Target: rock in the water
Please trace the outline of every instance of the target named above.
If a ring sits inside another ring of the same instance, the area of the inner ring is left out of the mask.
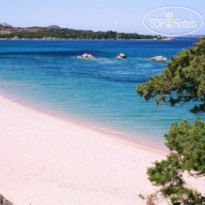
[[[167,61],[167,58],[162,56],[156,56],[149,59],[152,59],[150,60],[161,61]]]
[[[77,57],[79,58],[90,59],[94,59],[95,57],[91,54],[86,53],[80,56]]]
[[[124,54],[122,53],[118,55],[117,58],[120,59],[124,59],[128,57]]]
[[[0,194],[0,205],[13,205],[13,203],[12,203],[5,198],[5,197]]]

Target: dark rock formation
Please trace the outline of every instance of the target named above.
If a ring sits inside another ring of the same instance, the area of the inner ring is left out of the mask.
[[[5,197],[0,194],[0,205],[13,205],[13,203],[12,203],[5,198]]]

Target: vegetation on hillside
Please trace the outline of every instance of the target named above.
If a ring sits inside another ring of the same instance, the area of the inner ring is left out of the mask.
[[[192,176],[199,177],[205,177],[205,123],[198,118],[197,118],[193,124],[183,120],[181,123],[173,123],[168,131],[165,135],[167,147],[170,149],[170,153],[165,160],[155,162],[154,167],[149,168],[147,173],[151,182],[155,185],[160,187],[160,191],[162,195],[169,199],[172,204],[177,205],[181,204],[192,205],[205,205],[205,197],[200,192],[187,187],[184,177],[184,173],[187,172]],[[192,47],[188,50],[184,50],[172,58],[171,62],[167,62],[167,68],[163,70],[161,74],[150,77],[149,81],[144,83],[137,88],[138,93],[147,100],[154,98],[159,106],[160,105],[166,103],[172,106],[179,104],[182,105],[185,103],[191,103],[192,107],[190,111],[195,114],[199,113],[203,114],[205,111],[205,36]]]
[[[142,35],[135,33],[120,33],[112,31],[108,31],[104,32],[100,31],[96,32],[89,30],[78,30],[66,28],[61,28],[57,26],[41,27],[18,28],[3,25],[2,27],[0,24],[0,38],[14,38],[14,37],[30,39],[35,38],[39,39],[46,38],[67,39],[149,39],[158,38],[160,39],[162,37],[156,36],[146,35]]]

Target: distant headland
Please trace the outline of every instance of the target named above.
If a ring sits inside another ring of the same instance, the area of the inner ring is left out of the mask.
[[[135,33],[121,33],[113,31],[99,31],[95,32],[91,30],[79,30],[67,28],[62,28],[56,25],[53,25],[45,27],[34,26],[32,27],[14,27],[6,23],[1,23],[0,26],[0,39],[47,39],[51,40],[62,39],[116,39],[114,40],[123,39],[153,39],[158,40],[166,38],[158,35],[146,35]]]

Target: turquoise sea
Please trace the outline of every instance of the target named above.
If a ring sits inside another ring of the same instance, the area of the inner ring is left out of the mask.
[[[160,73],[162,69],[166,67],[165,62],[155,62],[148,59],[157,55],[161,55],[171,59],[171,57],[183,49],[192,46],[196,39],[177,39],[170,41],[134,40],[121,40],[117,41],[111,40],[36,40],[4,40],[0,41],[0,92],[5,93],[15,99],[23,98],[26,101],[48,110],[53,110],[61,115],[65,117],[72,117],[117,131],[134,135],[140,135],[160,141],[164,141],[163,134],[168,128],[170,124],[175,121],[179,121],[185,118],[192,120],[194,116],[187,112],[188,106],[179,106],[170,108],[166,105],[159,107],[155,105],[154,101],[146,102],[136,94],[136,86],[147,80],[149,76]],[[86,52],[97,56],[95,60],[78,59],[77,56]],[[125,53],[129,58],[120,60],[115,57],[120,53]]]

